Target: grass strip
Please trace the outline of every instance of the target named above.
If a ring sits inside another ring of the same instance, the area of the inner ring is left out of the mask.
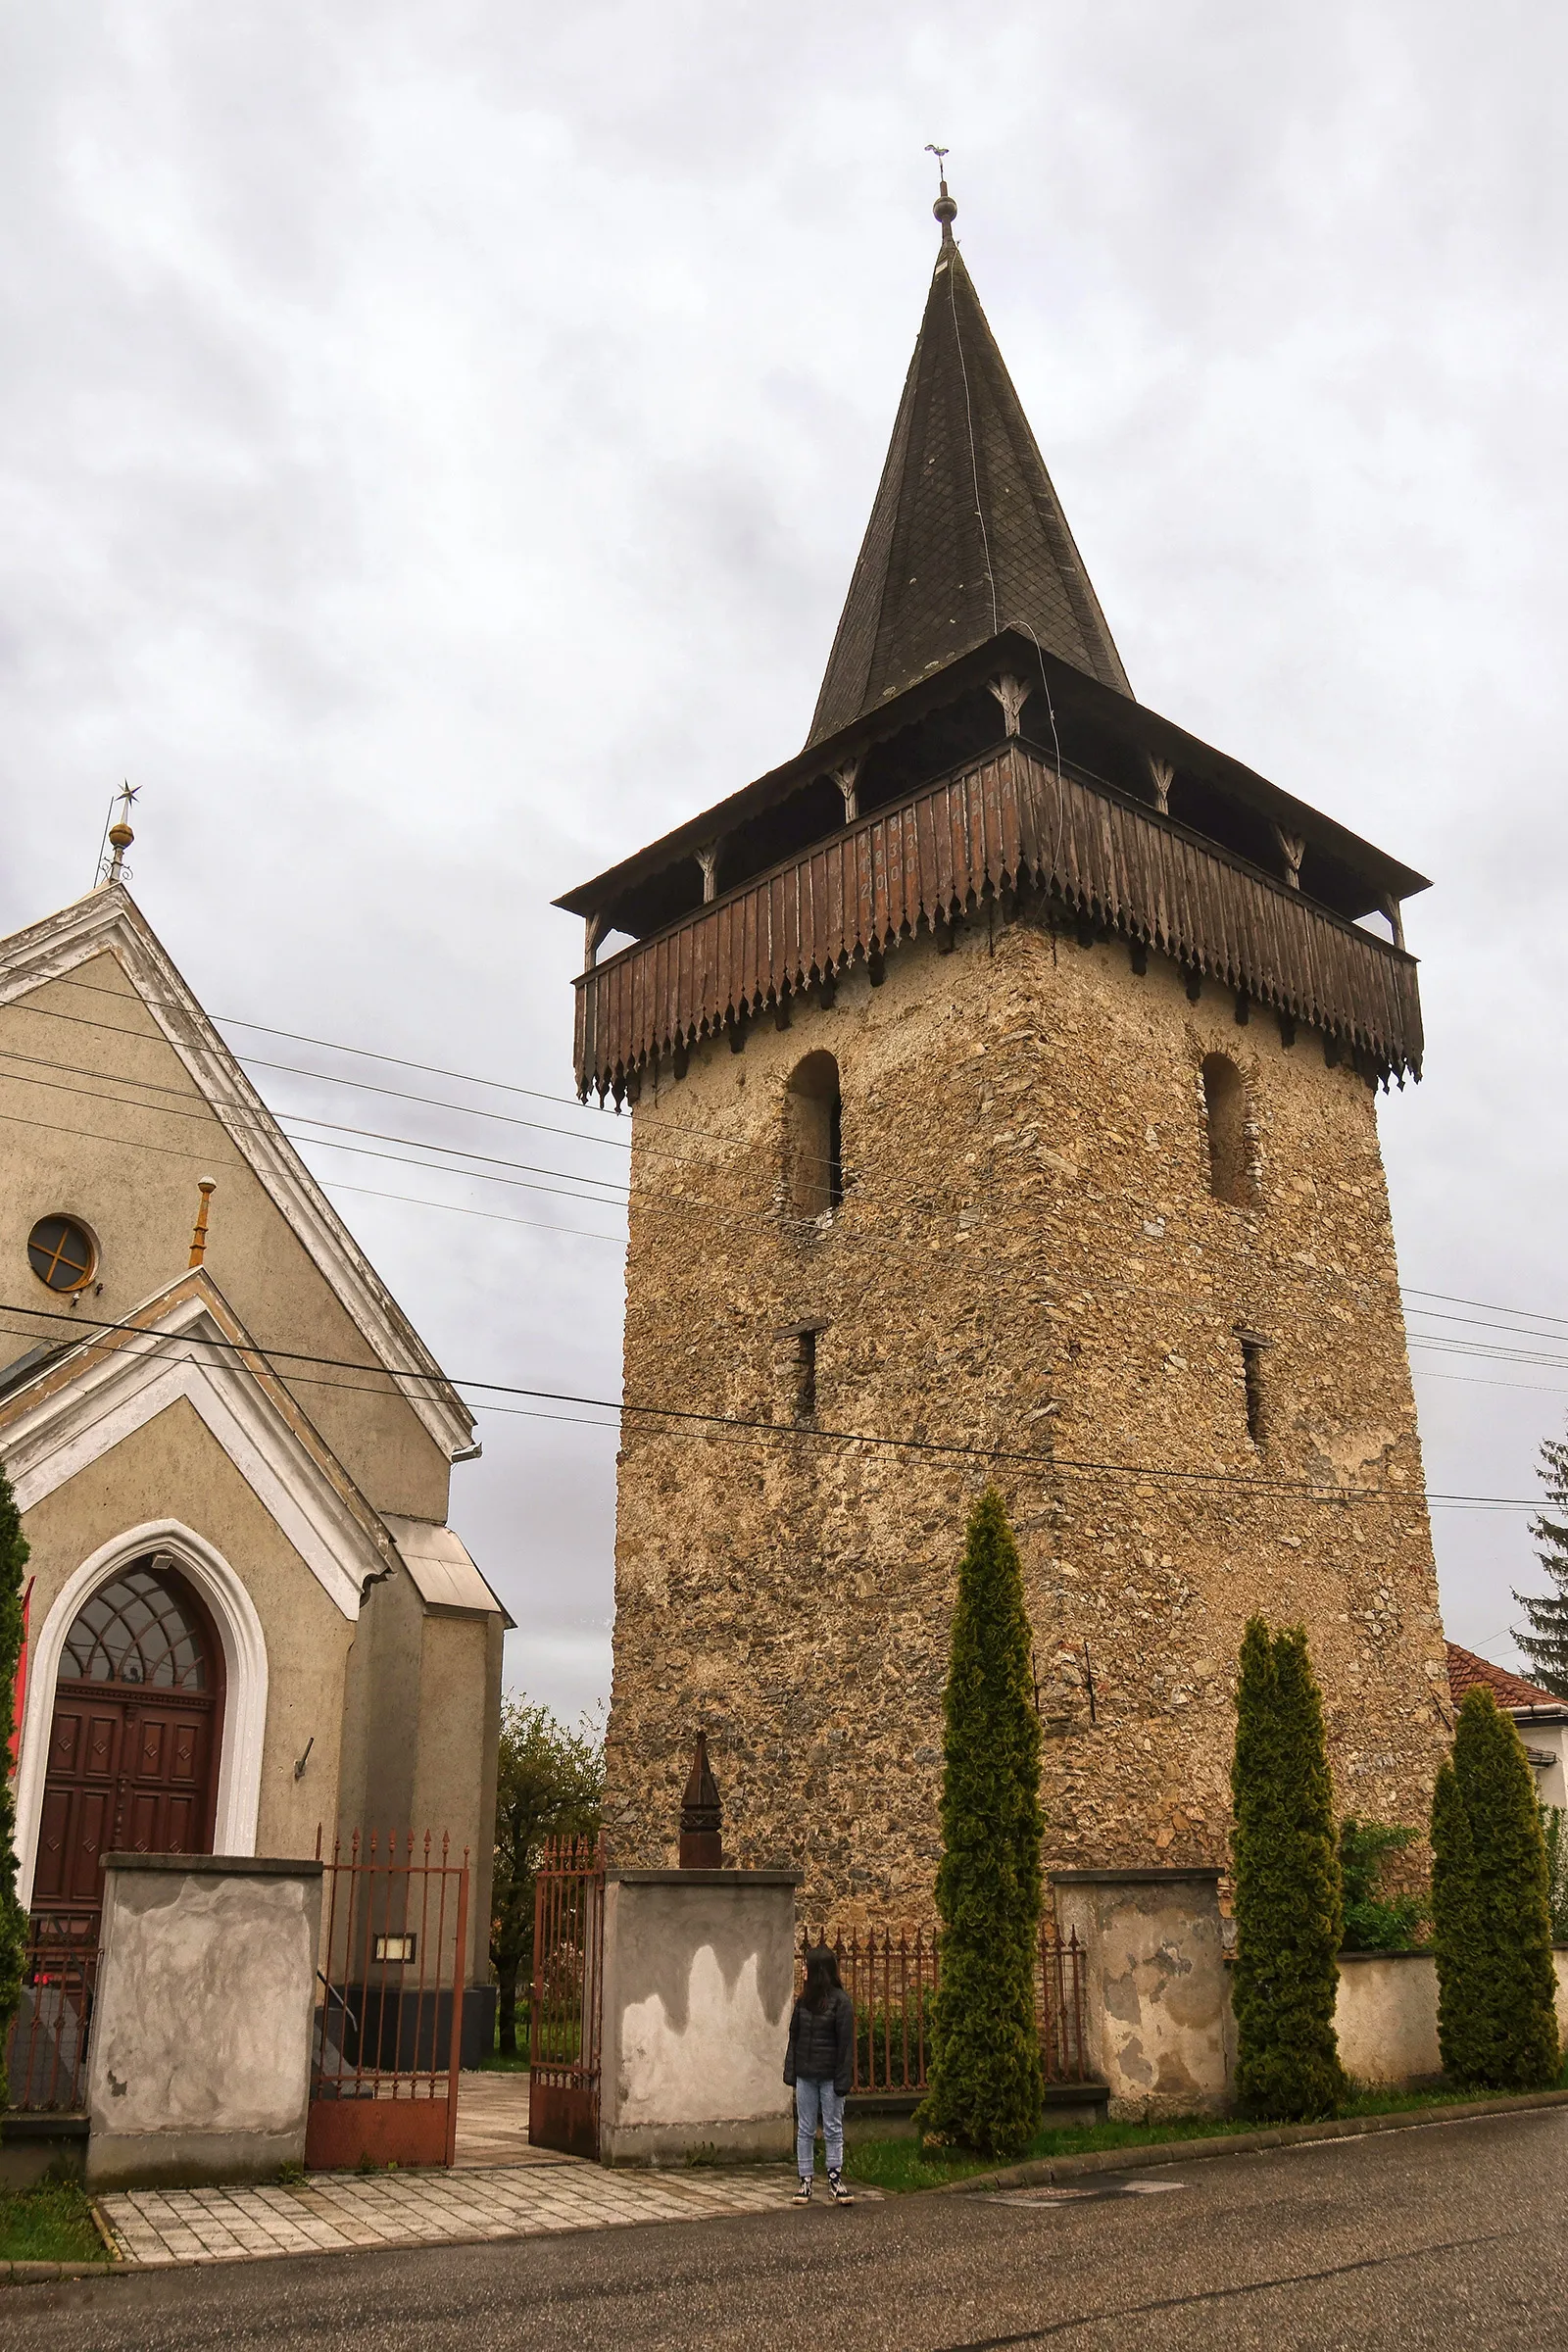
[[[1451,2089],[1367,2091],[1357,2095],[1334,2118],[1313,2124],[1261,2127],[1252,2119],[1204,2117],[1171,2118],[1146,2124],[1109,2122],[1088,2128],[1042,2130],[1014,2165],[999,2169],[994,2159],[959,2152],[926,2149],[913,2137],[860,2141],[847,2149],[845,2171],[856,2180],[896,2194],[968,2186],[1026,2185],[1068,2177],[1072,2170],[1113,2170],[1116,2153],[1137,2166],[1199,2153],[1200,2143],[1225,2142],[1201,2151],[1215,2154],[1291,2144],[1298,2140],[1354,2134],[1385,2128],[1384,2119],[1446,2120],[1568,2103],[1567,2083],[1554,2091],[1457,2101]]]
[[[52,2262],[107,2264],[109,2256],[93,2218],[91,2202],[79,2183],[73,2180],[44,2180],[21,2189],[0,2188],[0,2262]]]

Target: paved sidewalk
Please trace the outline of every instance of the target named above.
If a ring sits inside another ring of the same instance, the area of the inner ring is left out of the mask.
[[[461,2073],[455,2162],[458,2169],[492,2169],[524,2165],[557,2165],[574,2161],[555,2151],[531,2146],[528,2141],[529,2077],[526,2071],[473,2070]]]
[[[99,2204],[119,2253],[128,2265],[161,2267],[376,2246],[432,2245],[778,2210],[791,2202],[795,2184],[791,2168],[773,2166],[671,2172],[618,2172],[565,2159],[555,2164],[452,2172],[314,2176],[306,2185],[126,2191],[104,2196]]]

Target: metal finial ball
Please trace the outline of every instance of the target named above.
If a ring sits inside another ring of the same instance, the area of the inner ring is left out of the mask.
[[[946,182],[941,183],[941,192],[933,207],[933,217],[946,227],[956,219],[957,212],[956,202],[948,194]]]

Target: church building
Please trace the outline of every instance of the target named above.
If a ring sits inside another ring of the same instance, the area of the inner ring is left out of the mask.
[[[21,1897],[40,1937],[96,1938],[107,1851],[306,1857],[356,1832],[446,1835],[473,1872],[467,1982],[485,1983],[503,1631],[511,1621],[447,1520],[451,1466],[476,1454],[472,1419],[159,943],[119,876],[122,825],[112,878],[58,913],[0,942],[0,1446],[30,1546],[16,1787]]]
[[[1400,905],[1427,883],[1384,850],[1138,702],[957,245],[943,185],[940,252],[885,466],[804,751],[559,902],[586,921],[586,967],[575,986],[578,1086],[632,1104],[632,1167],[607,1815],[612,1859],[645,1866],[672,1861],[680,1787],[699,1726],[724,1799],[726,1860],[802,1866],[810,1915],[929,1918],[937,1860],[944,1680],[957,1567],[973,1498],[994,1481],[1017,1530],[1034,1637],[1049,1866],[1224,1865],[1236,1651],[1250,1614],[1307,1627],[1343,1810],[1420,1827],[1447,1737],[1446,1658],[1376,1110],[1378,1087],[1420,1073],[1422,1023]]]

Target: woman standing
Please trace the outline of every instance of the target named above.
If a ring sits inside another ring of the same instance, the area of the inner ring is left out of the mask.
[[[854,2196],[842,2183],[844,2101],[852,2082],[855,2042],[855,2014],[852,1999],[842,1985],[836,1955],[824,1945],[808,1952],[805,1988],[792,2011],[783,2081],[795,2088],[799,2187],[795,2201],[804,2205],[810,2201],[814,2169],[814,2142],[819,2120],[824,2137],[829,2194],[835,2205],[853,2204]]]

